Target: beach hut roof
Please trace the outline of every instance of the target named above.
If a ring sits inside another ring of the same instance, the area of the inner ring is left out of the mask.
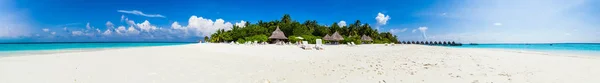
[[[285,35],[279,28],[278,26],[274,32],[272,32],[272,35],[268,38],[271,39],[288,39]]]
[[[362,34],[361,40],[364,41],[373,41],[369,36],[363,35]]]
[[[325,40],[330,40],[331,38],[332,37],[328,34],[322,38]]]
[[[332,33],[331,40],[336,41],[340,41],[345,39],[336,31],[333,35]]]

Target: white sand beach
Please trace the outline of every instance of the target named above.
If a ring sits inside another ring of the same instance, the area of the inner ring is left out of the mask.
[[[0,83],[493,83],[600,83],[600,59],[594,56],[564,55],[546,53],[513,51],[507,50],[455,48],[415,45],[398,45],[394,46],[374,45],[360,45],[351,47],[345,45],[325,46],[325,50],[303,50],[295,46],[259,45],[199,44],[150,47],[142,47],[108,50],[61,53],[26,55],[20,56],[0,57]]]

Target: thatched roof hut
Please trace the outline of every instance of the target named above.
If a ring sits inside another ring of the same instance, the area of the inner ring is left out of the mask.
[[[288,39],[285,35],[279,28],[278,26],[274,32],[272,32],[272,35],[268,38],[271,39]]]
[[[330,38],[331,38],[331,41],[341,41],[345,39],[336,31],[334,34],[332,34]]]
[[[373,41],[369,36],[363,35],[362,34],[361,40],[364,41]]]
[[[331,37],[328,33],[327,35],[323,37],[323,40],[331,40]]]

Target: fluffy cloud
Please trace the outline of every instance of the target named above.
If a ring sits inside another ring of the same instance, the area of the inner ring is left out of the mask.
[[[388,20],[390,19],[389,15],[385,15],[381,13],[378,13],[377,17],[374,18],[377,20],[377,24],[380,25],[386,25]]]
[[[107,29],[106,31],[102,33],[102,35],[109,36],[113,33],[112,32],[110,29]]]
[[[217,30],[222,29],[229,30],[231,29],[233,25],[229,22],[224,22],[224,20],[222,19],[218,19],[213,22],[212,20],[203,18],[202,17],[198,17],[194,15],[193,17],[192,15],[188,21],[188,25],[187,28],[192,29],[196,31],[196,35],[199,36],[209,36],[209,35],[214,33]]]
[[[122,26],[120,26],[114,31],[119,34],[123,34],[127,32],[127,31],[126,27]]]
[[[185,27],[183,27],[177,22],[173,22],[171,26],[172,29],[185,29]]]
[[[125,13],[137,15],[141,16],[150,17],[156,17],[165,18],[165,16],[158,14],[146,14],[140,11],[136,10],[126,11],[128,10],[117,10],[117,12]]]
[[[137,30],[132,26],[130,26],[127,31],[128,34],[132,35],[136,35],[140,33],[138,30]]]
[[[114,24],[112,22],[108,21],[107,22],[106,24],[105,24],[108,30],[109,29],[114,29]]]
[[[343,20],[339,22],[338,25],[338,26],[343,27],[347,25],[345,21],[344,22]]]
[[[414,33],[418,30],[416,29],[414,29],[410,32]]]
[[[243,20],[242,21],[238,23],[237,21],[235,24],[236,26],[241,27],[243,27],[241,28],[245,27],[247,22]]]
[[[151,23],[147,20],[146,20],[142,23],[136,24],[141,30],[142,31],[150,32],[150,31],[158,29],[157,28],[157,27],[150,24]]]

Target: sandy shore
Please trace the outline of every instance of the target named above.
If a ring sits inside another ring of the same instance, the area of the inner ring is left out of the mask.
[[[600,83],[600,58],[589,56],[563,55],[545,53],[482,49],[453,48],[413,45],[398,45],[394,46],[374,45],[362,45],[351,47],[343,45],[337,46],[325,46],[325,50],[302,50],[294,46],[261,45],[257,46],[218,44],[192,44],[186,45],[132,48],[96,51],[45,54],[21,56],[0,57],[0,83],[263,83],[267,82],[274,83],[492,83]]]

